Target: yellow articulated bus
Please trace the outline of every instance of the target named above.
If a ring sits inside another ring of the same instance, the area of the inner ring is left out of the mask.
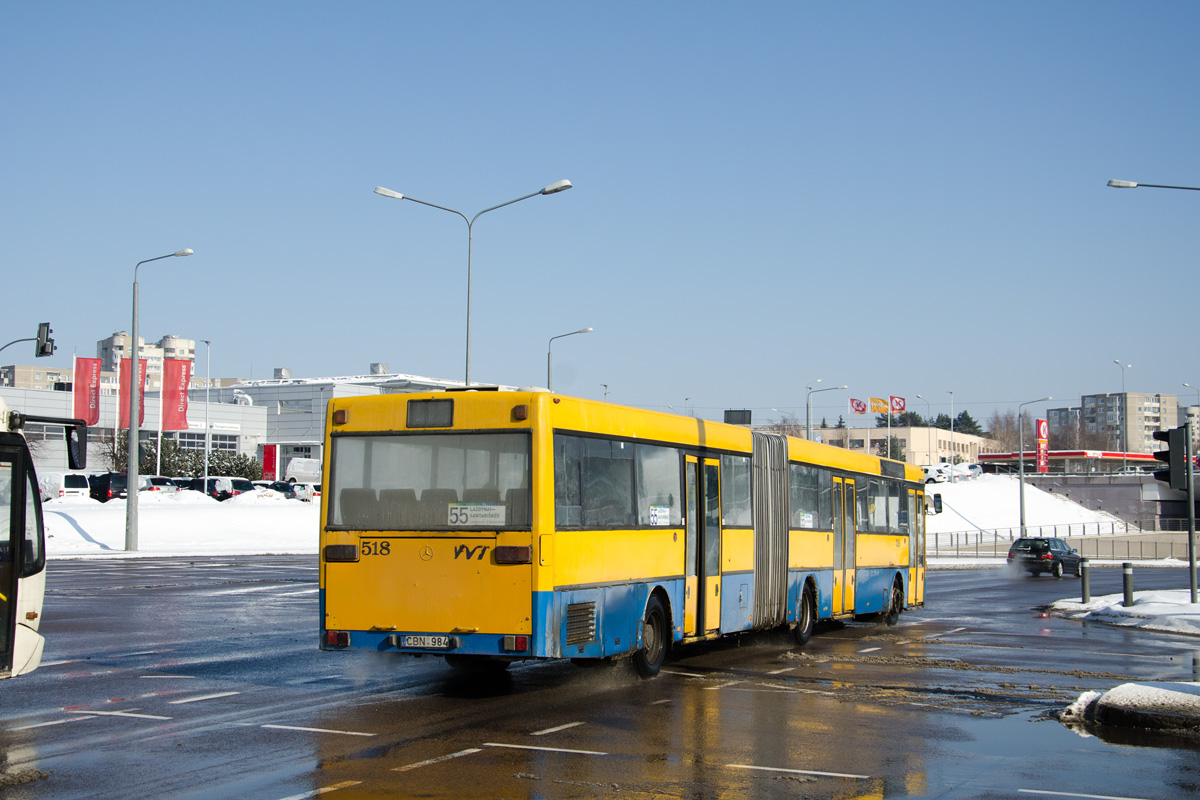
[[[789,625],[802,645],[818,621],[876,614],[893,624],[903,608],[924,605],[924,477],[919,467],[748,428],[534,391],[471,390],[333,399],[328,406],[320,552],[321,647],[444,656],[454,666],[505,666],[513,660],[559,658],[590,660],[632,656],[641,675],[656,675],[670,645]]]

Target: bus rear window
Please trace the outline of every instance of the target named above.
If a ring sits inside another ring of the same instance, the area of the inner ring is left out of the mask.
[[[329,495],[329,526],[356,530],[505,529],[530,527],[530,438],[527,432],[513,433],[457,433],[398,435],[349,435],[332,437],[332,462]]]

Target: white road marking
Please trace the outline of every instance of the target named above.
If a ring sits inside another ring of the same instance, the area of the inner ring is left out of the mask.
[[[207,592],[208,596],[213,596],[236,595],[278,590],[288,587],[281,585],[267,585],[269,586],[248,587],[230,590]]]
[[[303,595],[315,594],[319,592],[319,588],[315,588],[313,589],[308,589],[300,591],[282,593],[278,596],[285,597]]]
[[[1147,800],[1144,798],[1137,798],[1121,796],[1112,796],[1091,794],[1073,793],[1044,790],[1020,789],[1018,793],[1031,794],[1037,794],[1063,797],[1086,798],[1093,800]]]
[[[707,687],[703,690],[718,690],[726,688],[742,683],[742,681],[732,681],[719,685],[715,686]]]
[[[317,789],[312,791],[283,798],[280,800],[304,800],[331,792],[361,784],[361,781],[345,781],[339,783]]]
[[[85,716],[76,716],[58,720],[18,727],[11,728],[12,731],[19,731],[43,727],[52,726],[95,718],[92,714]]]
[[[74,714],[89,714],[97,716],[113,716],[146,719],[169,720],[173,717],[155,715],[133,713],[134,710],[128,711],[73,711],[67,712]]]
[[[356,732],[324,729],[307,727],[268,724],[260,726],[266,729],[289,730],[307,732],[336,734],[367,737],[372,737],[378,734],[372,733]]]
[[[181,699],[169,702],[169,704],[184,704],[238,695],[242,692],[236,691],[230,691],[201,696]]]
[[[959,627],[946,632],[934,633],[923,638],[928,640],[950,635],[959,632],[967,630],[965,627]]]
[[[673,701],[669,699],[663,699],[661,700],[657,700],[650,704],[651,705],[667,704]]]
[[[792,671],[796,668],[794,667],[788,667],[766,673],[769,675],[776,675],[781,674]]]
[[[756,685],[778,692],[803,693],[828,695],[832,696],[833,693],[825,692],[819,690],[782,686],[775,684],[760,683]],[[751,689],[748,691],[757,691]]]
[[[342,675],[329,675],[324,677],[300,679],[288,681],[286,685],[300,685],[327,680],[334,680],[342,678]]]
[[[407,771],[468,755],[481,752],[482,748],[471,748],[457,752],[442,756],[393,769],[392,771]]]
[[[110,657],[117,658],[124,658],[143,655],[161,654],[173,651],[170,649],[159,649],[157,650],[149,650],[115,655]]]
[[[778,768],[752,765],[728,764],[725,767],[740,769],[810,775],[828,777],[832,777],[862,779],[869,779],[870,776],[829,772],[807,770]]]
[[[701,678],[705,677],[704,675],[673,670],[661,670],[662,674],[667,674],[683,676],[688,677]]]
[[[80,659],[71,659],[67,660],[51,661],[48,662],[44,661],[40,663],[40,667],[42,668],[67,664],[78,663]]]
[[[857,651],[859,654],[863,654],[878,651],[882,649],[881,647],[871,647],[873,648],[868,648]]]
[[[603,752],[560,748],[540,747],[513,744],[495,743],[484,743],[484,747],[492,747],[517,749],[552,752],[593,755],[604,756],[609,754]]]
[[[584,722],[572,722],[532,733],[531,736],[540,736],[558,732],[564,730],[585,724]]]
[[[194,679],[196,676],[184,675],[179,675],[162,674],[158,675],[143,675],[138,677],[142,679]]]

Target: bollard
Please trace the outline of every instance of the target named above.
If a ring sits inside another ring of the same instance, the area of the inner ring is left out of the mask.
[[[1123,574],[1124,599],[1123,604],[1124,607],[1130,607],[1134,605],[1133,590],[1133,567],[1131,562],[1123,562],[1122,566]]]
[[[1091,602],[1090,587],[1090,566],[1088,558],[1083,558],[1080,563],[1080,572],[1082,591],[1082,603],[1087,604]]]

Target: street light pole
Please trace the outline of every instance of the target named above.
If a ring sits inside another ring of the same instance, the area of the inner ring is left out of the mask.
[[[554,340],[574,335],[590,333],[594,330],[591,326],[585,328],[549,338],[548,346],[547,371],[547,388],[552,391],[552,344]]]
[[[1034,403],[1047,402],[1054,399],[1050,396],[1036,400],[1018,404],[1018,415],[1019,451],[1018,455],[1019,469],[1019,505],[1020,534],[1023,539],[1026,534],[1025,507],[1024,498],[1024,469],[1023,422],[1022,416],[1024,406]]]
[[[1200,187],[1162,185],[1142,183],[1120,180],[1109,180],[1107,186],[1113,188],[1135,188],[1142,187],[1200,191]]]
[[[126,551],[136,551],[138,547],[138,439],[141,372],[139,368],[140,354],[138,325],[139,321],[139,307],[138,268],[143,264],[171,257],[189,256],[193,254],[193,249],[183,249],[174,253],[141,261],[136,264],[132,292],[131,359],[130,392],[127,465],[127,513],[125,547]]]
[[[203,340],[206,345],[206,365],[207,375],[206,379],[205,410],[204,453],[204,467],[202,492],[208,493],[209,460],[210,448],[209,402],[211,383],[211,340]]]
[[[473,248],[473,224],[483,214],[536,196],[556,194],[571,188],[571,182],[564,179],[549,185],[540,190],[482,210],[470,218],[460,211],[425,201],[382,187],[377,186],[373,192],[382,196],[397,199],[405,199],[459,215],[467,223],[468,229],[467,307],[466,314],[466,342],[465,385],[470,386],[471,318],[472,252]]]
[[[933,426],[933,421],[931,415],[931,407],[929,401],[920,394],[915,395],[927,405],[927,416],[926,420],[927,432],[927,449],[930,466],[935,462],[933,460],[934,456],[932,446],[932,435],[931,431]]]
[[[947,390],[950,397],[950,448],[951,452],[950,459],[951,470],[950,471],[950,477],[951,483],[956,483],[956,475],[955,464],[956,453],[954,445],[954,391]]]
[[[811,388],[823,379],[817,379],[814,383],[806,387],[807,391],[806,400],[806,441],[812,441],[811,426],[811,395],[814,393],[836,390],[848,389],[848,385],[843,385],[821,389]]]
[[[1121,369],[1122,381],[1122,389],[1119,410],[1119,420],[1121,427],[1121,442],[1123,461],[1122,473],[1127,472],[1127,408],[1128,402],[1126,394],[1125,373],[1126,368],[1131,368],[1131,364],[1125,365],[1118,359],[1114,359],[1114,363],[1118,365]]]

